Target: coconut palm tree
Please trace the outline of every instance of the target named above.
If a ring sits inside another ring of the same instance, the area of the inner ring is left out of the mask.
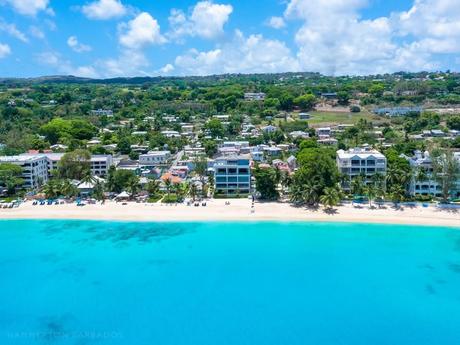
[[[215,186],[215,182],[214,175],[210,174],[208,178],[208,184],[209,188],[208,189],[208,193],[210,193],[210,195],[213,195]]]
[[[406,193],[405,189],[401,186],[400,185],[397,185],[393,186],[390,192],[390,196],[395,206],[404,199]]]
[[[320,198],[320,202],[324,205],[326,209],[330,209],[337,205],[339,203],[340,199],[339,194],[336,188],[332,187],[326,187],[324,190],[323,194]]]
[[[188,192],[190,196],[193,200],[194,202],[195,200],[195,199],[198,193],[198,191],[197,187],[195,183],[191,183],[190,187]]]
[[[57,180],[51,180],[44,186],[42,190],[46,197],[46,198],[51,199],[58,197],[61,191],[61,189],[60,182]]]
[[[305,198],[303,189],[301,185],[297,184],[294,184],[290,186],[289,190],[290,198],[290,202],[296,205],[300,205],[304,203],[305,202]]]
[[[149,181],[147,185],[146,189],[150,196],[150,197],[154,197],[160,193],[160,186],[158,181]]]
[[[140,179],[136,176],[134,176],[127,181],[126,189],[127,191],[131,196],[132,197],[138,193],[140,189],[139,180]]]
[[[362,175],[359,175],[354,178],[351,183],[351,189],[353,194],[356,195],[361,195],[363,194],[364,184],[364,179]]]
[[[99,181],[97,181],[94,186],[93,191],[93,196],[96,200],[101,201],[105,199],[104,190],[104,184]]]
[[[312,205],[316,205],[318,202],[319,197],[319,193],[321,189],[320,185],[314,181],[308,181],[307,183],[302,186],[303,187],[304,199],[307,204]]]
[[[367,197],[369,202],[369,207],[372,207],[372,201],[376,196],[376,187],[372,184],[370,184],[364,187],[364,193]]]
[[[164,183],[166,190],[168,198],[169,199],[171,192],[173,188],[173,185],[171,179],[169,179],[169,178],[165,180]]]

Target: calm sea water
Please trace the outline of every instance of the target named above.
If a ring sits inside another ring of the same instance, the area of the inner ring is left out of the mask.
[[[185,345],[189,344],[340,345],[460,345],[460,229],[347,224],[229,223],[132,223],[65,221],[0,221],[0,345],[47,344]]]

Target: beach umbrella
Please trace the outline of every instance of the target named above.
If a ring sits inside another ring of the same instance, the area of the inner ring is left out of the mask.
[[[130,197],[130,195],[125,191],[122,192],[115,197],[118,199],[126,199]]]

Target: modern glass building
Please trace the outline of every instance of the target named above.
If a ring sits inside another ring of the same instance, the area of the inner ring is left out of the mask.
[[[214,165],[215,175],[215,192],[219,195],[228,196],[247,195],[251,193],[251,182],[250,159],[248,156],[233,156],[231,157],[225,157],[217,158]]]

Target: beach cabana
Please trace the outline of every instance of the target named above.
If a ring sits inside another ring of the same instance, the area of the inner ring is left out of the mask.
[[[115,197],[116,200],[126,200],[130,198],[130,195],[125,191],[122,192]]]

